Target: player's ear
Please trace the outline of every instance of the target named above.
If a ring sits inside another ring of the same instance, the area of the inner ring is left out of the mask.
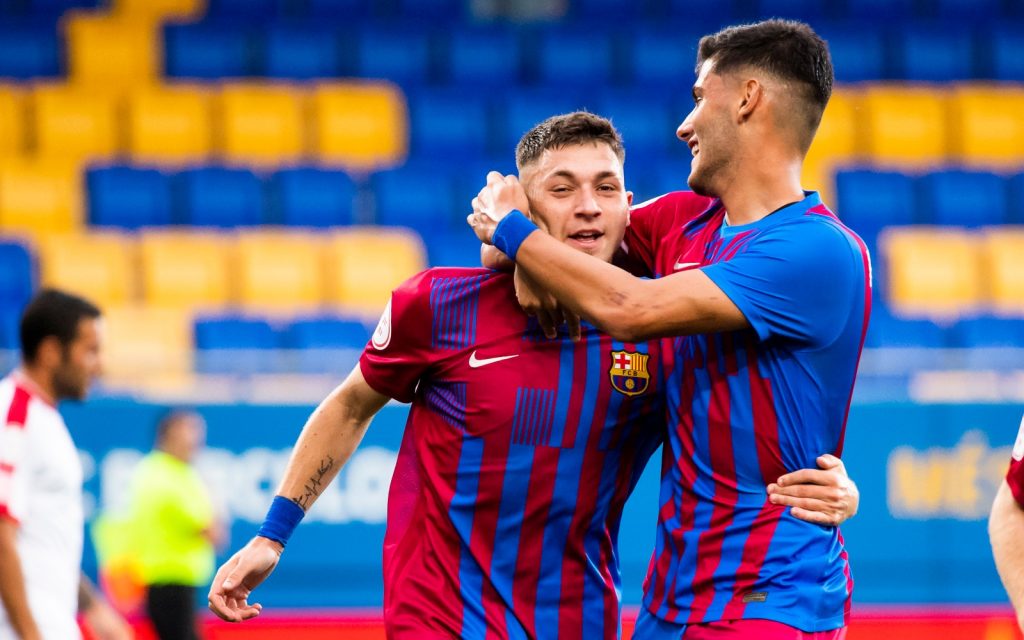
[[[46,337],[40,342],[38,346],[34,363],[39,365],[44,369],[56,368],[63,359],[63,347],[58,336],[51,335]]]
[[[738,121],[742,122],[748,119],[764,98],[764,86],[760,81],[755,78],[749,78],[743,82],[741,98],[737,114]]]
[[[630,191],[626,191],[625,196],[626,194],[626,198],[627,206],[631,207],[633,203],[634,192]],[[628,211],[627,213],[627,223],[628,221]]]

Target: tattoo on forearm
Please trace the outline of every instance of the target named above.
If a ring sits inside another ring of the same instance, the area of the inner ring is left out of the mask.
[[[321,461],[320,465],[316,471],[306,482],[303,488],[305,492],[300,496],[292,499],[293,501],[306,511],[309,508],[315,499],[319,496],[323,489],[323,477],[335,467],[335,461],[329,454],[325,459]]]

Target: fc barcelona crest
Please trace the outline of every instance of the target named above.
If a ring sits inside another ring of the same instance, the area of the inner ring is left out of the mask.
[[[645,354],[623,351],[611,351],[612,364],[609,372],[612,385],[614,389],[628,396],[635,396],[643,393],[648,389],[650,377],[647,368],[649,355]]]

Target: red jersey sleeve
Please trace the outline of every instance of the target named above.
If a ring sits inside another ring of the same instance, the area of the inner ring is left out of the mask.
[[[680,191],[662,195],[631,207],[630,220],[624,239],[624,248],[631,262],[638,262],[646,266],[649,274],[656,273],[656,259],[659,245],[672,229],[684,225],[707,209],[714,200],[688,191]]]
[[[1024,509],[1024,418],[1023,418],[1020,426],[1013,450],[1009,469],[1006,478],[1008,484],[1018,504]]]
[[[361,371],[368,384],[376,391],[402,402],[412,402],[418,381],[433,362],[435,352],[431,343],[433,321],[430,301],[431,271],[424,271],[408,280],[393,291],[389,302],[370,341],[365,348],[360,360]]]
[[[0,466],[0,516],[18,522],[22,519],[28,507],[28,487],[32,476],[27,459],[28,436],[26,426],[30,400],[30,393],[16,385],[10,405],[0,408]]]

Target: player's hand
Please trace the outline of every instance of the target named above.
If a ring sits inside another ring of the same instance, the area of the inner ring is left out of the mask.
[[[525,272],[517,268],[514,273],[514,281],[517,300],[524,311],[527,315],[536,317],[545,336],[550,339],[558,338],[558,327],[564,323],[568,329],[570,337],[573,341],[579,341],[581,334],[580,318],[571,311],[561,306],[556,299],[533,281]]]
[[[767,488],[769,499],[773,504],[791,507],[792,515],[805,521],[828,526],[837,526],[855,515],[859,506],[859,492],[855,484],[848,476],[841,460],[834,456],[827,454],[816,458],[820,470],[804,469],[781,476],[776,483],[770,484]]]
[[[514,209],[526,213],[530,210],[525,191],[515,175],[504,176],[494,171],[487,174],[487,183],[472,202],[473,213],[468,216],[467,220],[479,239],[486,244],[492,244],[493,234],[498,222]]]
[[[283,548],[279,543],[257,535],[244,547],[232,556],[216,573],[208,597],[209,609],[222,619],[231,622],[239,622],[253,618],[260,614],[262,607],[259,603],[248,604],[248,598],[252,591],[268,577],[277,565]]]

